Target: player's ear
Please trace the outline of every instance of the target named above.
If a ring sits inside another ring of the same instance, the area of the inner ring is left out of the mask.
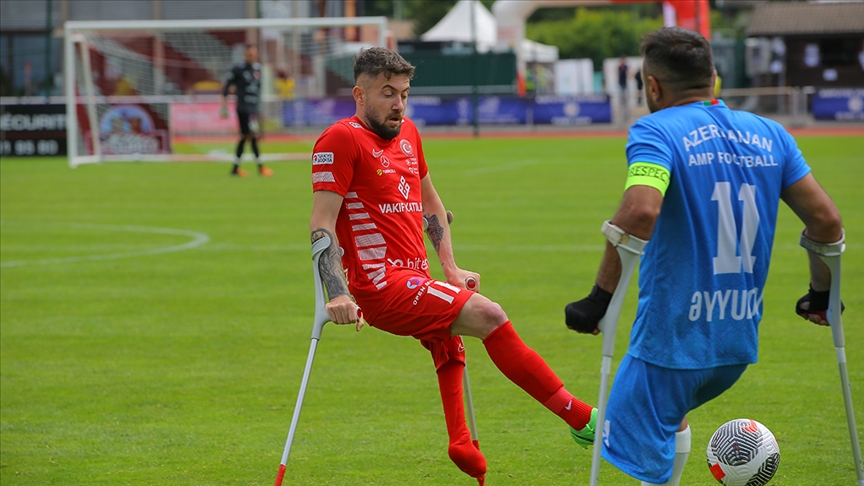
[[[659,102],[662,97],[662,87],[658,80],[653,76],[648,76],[646,81],[647,95],[651,97],[655,102]]]
[[[365,93],[362,87],[355,85],[352,91],[353,99],[354,97],[355,101],[359,103],[363,103]]]

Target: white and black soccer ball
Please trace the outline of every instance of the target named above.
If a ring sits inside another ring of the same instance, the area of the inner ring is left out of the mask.
[[[767,484],[775,474],[779,466],[780,453],[778,444],[772,432],[762,424],[750,419],[735,419],[720,426],[711,437],[707,449],[707,459],[709,470],[720,483],[726,486],[761,486]]]

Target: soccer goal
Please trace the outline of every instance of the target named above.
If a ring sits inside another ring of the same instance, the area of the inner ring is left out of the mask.
[[[221,89],[229,69],[244,59],[245,45],[258,45],[261,68],[261,102],[258,121],[262,131],[262,160],[298,160],[309,154],[292,154],[278,148],[288,135],[309,127],[329,124],[331,117],[322,116],[331,100],[350,96],[353,85],[353,57],[361,48],[387,45],[386,17],[357,17],[353,18],[321,18],[154,21],[70,21],[65,24],[64,86],[67,108],[68,159],[71,167],[87,163],[134,161],[231,161],[239,130],[233,103],[233,95],[229,95],[228,117],[221,116]],[[331,113],[333,119],[354,113]]]

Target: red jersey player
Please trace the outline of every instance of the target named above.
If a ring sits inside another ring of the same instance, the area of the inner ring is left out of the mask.
[[[466,288],[467,278],[479,283],[481,275],[458,268],[455,262],[445,208],[431,181],[417,128],[404,114],[414,67],[393,51],[381,47],[361,50],[354,63],[356,115],[331,125],[317,140],[312,158],[313,206],[310,226],[312,243],[326,236],[334,243],[320,255],[319,270],[330,299],[325,308],[334,323],[364,325],[358,314],[359,308],[370,325],[393,334],[416,337],[431,353],[437,372],[450,443],[447,454],[460,469],[484,485],[487,461],[471,441],[464,415],[462,377],[466,357],[460,335],[481,338],[491,359],[504,375],[569,424],[575,442],[585,446],[593,442],[596,410],[575,398],[540,356],[521,340],[501,307],[484,296]],[[446,283],[431,278],[423,236],[423,217],[429,222],[427,231],[447,279]]]

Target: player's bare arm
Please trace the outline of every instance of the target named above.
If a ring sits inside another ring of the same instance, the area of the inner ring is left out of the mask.
[[[466,287],[466,279],[473,279],[477,288],[479,288],[480,274],[460,269],[456,264],[452,246],[450,227],[447,221],[446,210],[431,180],[431,176],[427,174],[421,181],[422,200],[424,215],[428,224],[427,233],[437,254],[448,283],[464,288]]]
[[[812,174],[808,174],[782,191],[781,197],[805,225],[804,236],[814,241],[822,243],[832,243],[840,241],[843,236],[842,222],[838,209],[828,195],[815,179]],[[796,314],[814,323],[825,326],[830,325],[825,317],[831,285],[831,274],[824,262],[813,253],[808,252],[810,273],[810,291],[796,303]]]
[[[424,214],[424,218],[426,218],[427,225],[426,232],[437,253],[440,251],[440,247],[444,234],[444,228],[437,214]]]
[[[812,174],[808,174],[782,191],[781,197],[784,201],[802,221],[805,225],[804,235],[812,240],[822,243],[831,243],[840,240],[842,233],[842,222],[838,209],[828,195],[815,179]],[[824,263],[816,257],[811,255],[811,285],[815,291],[827,290],[830,286],[830,273]]]
[[[332,243],[322,254],[319,260],[319,271],[330,301],[326,305],[326,310],[332,321],[337,324],[347,324],[358,323],[357,331],[364,325],[358,316],[358,308],[351,297],[346,284],[337,242],[335,235],[335,223],[344,198],[340,195],[329,191],[315,191],[313,198],[313,209],[310,223],[311,239],[312,243],[324,237],[329,237]]]
[[[635,185],[626,190],[621,203],[611,222],[627,233],[647,241],[653,233],[655,222],[659,216],[664,196],[654,187]],[[617,252],[612,245],[607,242],[606,249],[597,277],[596,284],[605,291],[613,293],[619,280],[621,271],[621,262]]]

